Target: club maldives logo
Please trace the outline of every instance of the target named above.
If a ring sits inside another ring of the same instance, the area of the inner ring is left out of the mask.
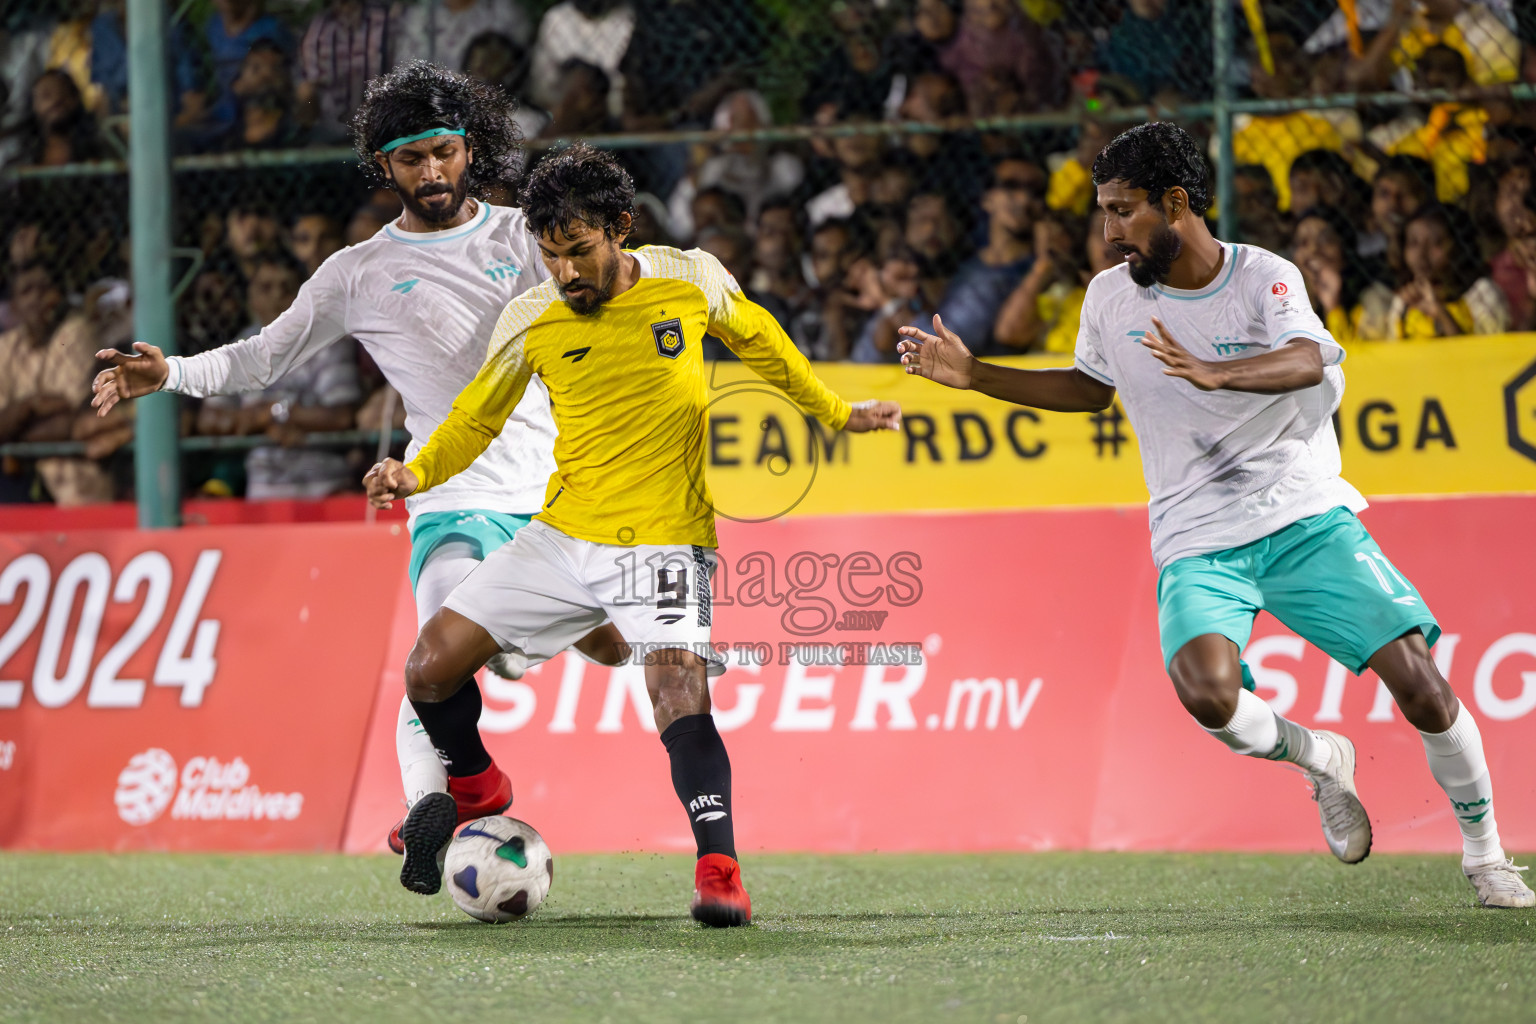
[[[157,820],[170,806],[172,820],[294,820],[301,814],[304,798],[302,793],[265,792],[251,782],[251,768],[238,756],[226,763],[213,757],[197,756],[189,759],[179,772],[172,754],[156,747],[134,755],[119,776],[114,799],[120,817],[130,825],[141,826]]]

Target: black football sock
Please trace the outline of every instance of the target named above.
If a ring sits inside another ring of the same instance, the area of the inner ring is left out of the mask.
[[[660,737],[669,754],[674,789],[688,814],[697,844],[697,857],[716,852],[735,859],[734,830],[731,815],[731,769],[726,749],[710,713],[680,717],[662,732]]]
[[[492,760],[482,741],[477,727],[482,708],[482,698],[476,679],[470,678],[451,696],[442,702],[411,701],[412,706],[450,776],[457,777],[476,775],[490,767]]]

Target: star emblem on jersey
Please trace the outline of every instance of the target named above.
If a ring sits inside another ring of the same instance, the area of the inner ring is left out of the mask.
[[[684,350],[684,338],[680,319],[675,318],[670,320],[652,324],[651,328],[656,345],[658,354],[664,357],[674,359]]]

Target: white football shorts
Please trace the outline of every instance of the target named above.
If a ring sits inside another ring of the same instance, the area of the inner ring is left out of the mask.
[[[537,519],[520,529],[511,541],[489,553],[442,604],[484,628],[506,650],[519,647],[532,661],[549,659],[610,618],[637,653],[666,647],[691,650],[710,661],[711,579],[716,563],[716,550],[694,545],[610,545],[574,538]]]

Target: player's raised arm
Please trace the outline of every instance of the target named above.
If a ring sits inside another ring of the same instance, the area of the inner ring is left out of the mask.
[[[756,374],[783,391],[805,411],[830,427],[856,432],[900,429],[900,408],[897,403],[872,400],[851,404],[828,388],[771,314],[742,295],[729,275],[713,256],[697,254],[703,264],[710,307],[710,329]]]
[[[1142,342],[1165,366],[1166,375],[1185,379],[1198,389],[1208,391],[1220,389],[1261,394],[1281,394],[1315,386],[1323,380],[1324,360],[1320,344],[1314,339],[1302,337],[1291,338],[1277,349],[1254,356],[1224,361],[1206,361],[1194,356],[1175,339],[1160,319],[1154,317]]]
[[[263,390],[290,370],[345,335],[344,316],[347,298],[343,273],[333,260],[322,265],[312,278],[303,284],[291,306],[253,337],[189,357],[166,357],[160,348],[144,342],[135,343],[132,355],[108,349],[96,353],[97,358],[113,364],[94,378],[92,404],[99,416],[104,416],[120,401],[164,390],[195,397]]]
[[[907,371],[953,388],[976,391],[1012,403],[1050,411],[1101,411],[1113,402],[1116,388],[1076,367],[1030,370],[1001,366],[977,360],[957,335],[947,329],[937,314],[933,318],[934,334],[907,325],[898,329],[903,338],[898,344],[902,364]]]
[[[392,500],[432,488],[467,469],[499,434],[525,392],[532,374],[524,352],[525,328],[518,330],[515,301],[504,313],[489,347],[490,354],[474,380],[458,395],[449,414],[410,463],[403,466],[393,459],[374,466],[363,480],[373,506],[388,509]]]
[[[1273,254],[1262,253],[1252,256],[1263,270],[1249,275],[1241,285],[1248,309],[1256,313],[1269,342],[1269,350],[1220,361],[1201,360],[1155,316],[1140,343],[1163,364],[1165,375],[1184,379],[1197,388],[1208,391],[1218,389],[1271,395],[1282,394],[1315,386],[1323,381],[1325,366],[1343,361],[1345,352],[1315,312],[1308,297],[1305,281],[1298,267]]]

